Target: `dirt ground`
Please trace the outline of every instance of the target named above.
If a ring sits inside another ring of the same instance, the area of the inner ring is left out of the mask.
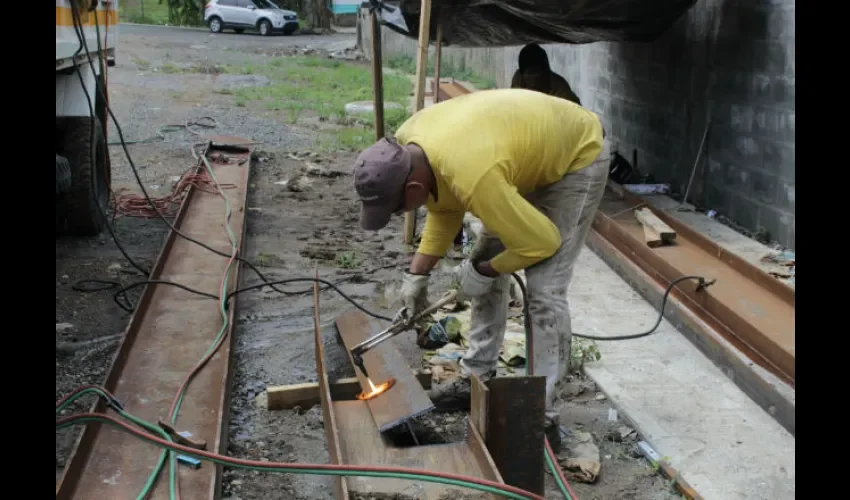
[[[371,234],[358,229],[358,206],[348,172],[355,153],[318,147],[323,135],[335,129],[309,113],[294,125],[285,112],[251,104],[238,106],[232,93],[220,90],[267,85],[257,74],[208,74],[202,69],[216,64],[259,65],[270,55],[300,54],[306,43],[312,51],[337,50],[345,37],[264,38],[238,35],[212,36],[202,31],[139,27],[122,32],[117,64],[109,73],[110,100],[126,141],[150,138],[161,125],[185,123],[209,115],[219,122],[215,133],[231,133],[263,141],[252,167],[247,219],[246,257],[261,266],[270,279],[308,276],[315,264],[323,278],[342,282],[341,289],[369,309],[389,315],[396,309],[401,272],[411,251],[400,243],[401,219],[396,219],[384,230]],[[312,342],[312,297],[308,294],[281,295],[266,289],[239,296],[228,454],[247,459],[327,463],[328,459],[320,407],[270,412],[263,407],[265,387],[316,380]],[[124,258],[106,231],[101,236],[85,239],[56,238],[56,400],[83,383],[101,383],[130,316],[113,302],[114,289],[84,293],[74,289],[83,280],[104,280],[126,284],[143,279]],[[595,484],[572,483],[579,498],[655,500],[678,498],[669,485],[636,451],[636,436],[609,419],[610,405],[589,382],[579,378],[565,386],[562,426],[573,436],[588,432],[599,451],[601,471]],[[223,497],[232,500],[269,499],[333,499],[332,480],[319,476],[272,474],[225,469]],[[198,138],[185,129],[165,134],[165,138],[127,146],[144,184],[156,196],[169,191],[172,179],[191,166],[190,145]],[[116,220],[117,236],[132,258],[148,268],[154,262],[166,235],[166,226],[159,220],[126,217]],[[465,414],[428,414],[414,424],[423,432],[435,432],[447,441],[463,439]],[[113,189],[118,193],[140,191],[121,147],[112,145]],[[343,351],[330,336],[325,341],[331,379],[353,374]],[[321,318],[325,324],[351,306],[337,294],[327,290],[321,294]],[[57,431],[56,447],[57,481],[63,469],[78,431]],[[410,333],[398,340],[413,368],[423,361]],[[560,497],[549,477],[547,499]],[[69,412],[86,410],[91,400],[70,406]],[[242,286],[256,282],[256,277],[244,272]],[[445,277],[437,277],[432,291],[447,285]],[[166,64],[190,70],[161,71]],[[114,125],[109,134],[111,140],[118,139]]]

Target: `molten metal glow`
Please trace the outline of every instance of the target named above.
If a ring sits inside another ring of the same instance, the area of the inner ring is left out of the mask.
[[[381,394],[385,392],[394,385],[396,379],[391,378],[385,382],[376,386],[371,380],[372,379],[366,378],[370,386],[371,390],[369,393],[362,392],[356,397],[360,400],[368,400],[376,397]]]

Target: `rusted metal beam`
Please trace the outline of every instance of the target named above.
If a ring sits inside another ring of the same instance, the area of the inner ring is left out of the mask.
[[[366,402],[379,431],[383,432],[402,424],[409,419],[425,413],[433,409],[434,405],[414,376],[398,349],[393,345],[394,339],[389,339],[363,354],[363,361],[374,385],[382,384],[391,378],[395,378],[395,384],[384,393]],[[359,310],[350,310],[337,317],[336,326],[350,359],[350,350],[355,346],[381,330],[380,326]],[[365,393],[371,392],[368,380],[359,370],[355,370],[361,386]]]
[[[488,393],[487,447],[506,484],[518,487],[544,496],[545,470],[544,444],[545,392],[545,377],[537,376],[523,376],[521,377],[499,377],[491,379],[487,382]]]
[[[153,284],[146,287],[131,320],[103,385],[121,401],[127,411],[147,421],[155,422],[166,415],[182,382],[214,342],[222,326],[219,302],[175,287]],[[119,431],[98,425],[91,425],[84,428],[56,490],[56,499],[135,498],[142,490],[157,461],[160,450]],[[197,375],[187,390],[175,428],[188,431],[211,444],[211,451],[224,452],[226,447],[229,409],[231,332],[236,308],[235,302],[228,311],[229,320],[225,338],[217,353]],[[178,282],[194,289],[218,295],[221,280],[229,260],[181,237],[172,230],[153,268],[150,279]],[[184,234],[226,252],[232,246],[224,228],[225,202],[219,195],[204,192],[191,187],[173,224]],[[244,220],[250,164],[250,148],[244,139],[215,136],[206,138],[216,146],[227,150],[228,164],[212,164],[215,175],[222,186],[233,186],[225,192],[231,202],[232,214],[230,224],[240,246],[245,232]],[[178,469],[181,488],[192,495],[183,498],[219,498],[221,466],[206,465],[197,470]],[[160,480],[148,498],[168,498],[168,481]],[[229,292],[238,285],[238,266],[230,283]],[[102,402],[97,402],[91,411],[105,412]]]
[[[737,256],[725,251],[707,238],[686,225],[660,211],[653,212],[678,233],[677,244],[653,249],[643,243],[643,229],[633,215],[628,214],[629,208],[645,202],[642,198],[625,193],[607,197],[602,203],[594,219],[593,229],[660,284],[665,287],[676,278],[685,275],[696,275],[718,280],[710,287],[697,291],[696,286],[683,284],[670,294],[682,301],[702,319],[753,360],[793,387],[795,370],[795,344],[793,290]]]
[[[319,289],[317,280],[314,284],[313,296],[314,302],[314,346],[320,397],[330,460],[331,464],[343,464],[343,455],[338,428],[325,367],[325,361],[322,337],[320,329],[319,306]],[[337,500],[348,500],[349,496],[347,483],[342,476],[336,476],[333,481]],[[319,278],[317,269],[314,277]]]

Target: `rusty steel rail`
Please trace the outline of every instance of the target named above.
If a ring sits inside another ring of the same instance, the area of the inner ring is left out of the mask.
[[[681,275],[698,275],[717,280],[715,284],[701,291],[696,291],[696,287],[680,286],[670,294],[683,303],[703,321],[756,363],[772,373],[793,388],[795,375],[795,291],[757,267],[723,248],[705,236],[678,220],[659,210],[651,210],[678,234],[673,245],[651,248],[645,243],[642,226],[632,213],[636,207],[653,209],[646,200],[620,188],[615,183],[609,183],[610,187],[593,221],[593,230],[660,285],[666,286]]]
[[[211,347],[223,325],[219,301],[196,295],[176,287],[154,284],[147,285],[128,326],[103,385],[121,401],[126,411],[149,422],[165,421],[172,402],[184,379]],[[156,465],[160,450],[129,435],[100,424],[89,424],[82,431],[63,475],[56,487],[56,500],[124,499],[136,498]],[[235,310],[235,300],[229,309],[229,321],[222,346],[188,386],[175,429],[190,431],[194,438],[207,441],[212,452],[224,452],[226,448],[230,400],[230,356]],[[171,231],[148,279],[173,281],[217,296],[229,259],[211,252]],[[207,136],[213,145],[208,153],[217,152],[230,160],[227,164],[213,163],[212,169],[231,202],[231,227],[240,247],[244,236],[251,141],[227,136]],[[182,233],[229,254],[231,244],[224,225],[225,203],[222,197],[190,187],[173,223]],[[217,499],[221,493],[221,466],[205,464],[199,470],[178,467],[182,499]],[[148,498],[168,498],[168,481],[161,478]],[[238,265],[230,282],[230,292],[238,285]],[[106,412],[103,403],[99,400],[91,411]],[[198,174],[206,169],[200,165]]]

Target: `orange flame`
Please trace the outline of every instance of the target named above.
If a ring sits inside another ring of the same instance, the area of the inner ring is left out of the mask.
[[[366,378],[370,386],[371,390],[369,393],[364,392],[357,395],[357,399],[362,400],[368,400],[376,397],[385,392],[394,385],[396,379],[390,378],[385,382],[376,386],[371,380],[372,379]]]

